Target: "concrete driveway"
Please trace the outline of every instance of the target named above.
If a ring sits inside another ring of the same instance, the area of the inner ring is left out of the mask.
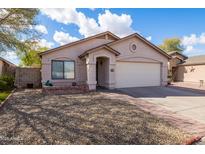
[[[144,87],[142,88],[126,88],[118,89],[122,92],[131,96],[139,98],[147,101],[164,107],[180,115],[186,116],[203,123],[205,123],[205,92],[201,92],[196,90],[183,89],[166,87]]]

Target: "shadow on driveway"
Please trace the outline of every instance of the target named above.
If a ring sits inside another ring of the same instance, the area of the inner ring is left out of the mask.
[[[204,92],[197,90],[191,90],[187,88],[183,88],[165,87],[135,87],[133,88],[122,88],[117,90],[113,90],[113,92],[122,93],[129,95],[133,97],[140,98],[140,97],[147,98],[164,98],[170,96],[190,96],[192,97],[205,96],[205,92]]]
[[[205,92],[203,92],[199,90],[193,90],[188,88],[168,87],[145,87],[141,88],[125,88],[119,89],[115,92],[119,93],[124,94],[131,96],[135,98],[139,98],[148,102],[167,109],[173,112],[191,119],[193,119],[202,123],[205,123]]]

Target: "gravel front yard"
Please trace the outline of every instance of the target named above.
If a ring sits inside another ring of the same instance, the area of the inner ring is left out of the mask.
[[[40,90],[22,90],[14,93],[4,107],[0,109],[0,144],[181,144],[190,136],[170,125],[164,121],[138,108],[137,106],[130,103],[119,98],[109,98],[102,92],[95,92],[86,94],[66,95],[43,95]]]

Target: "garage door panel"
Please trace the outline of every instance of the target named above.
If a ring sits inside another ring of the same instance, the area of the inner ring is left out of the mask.
[[[155,86],[160,86],[160,64],[156,63],[143,63],[125,62],[117,62],[116,67],[116,88],[133,87],[138,87]]]

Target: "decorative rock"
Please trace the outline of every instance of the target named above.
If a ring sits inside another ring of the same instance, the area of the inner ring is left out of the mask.
[[[205,145],[205,137],[204,137],[200,140],[199,145]]]
[[[200,140],[192,144],[197,145],[205,145],[205,137],[202,137]]]

